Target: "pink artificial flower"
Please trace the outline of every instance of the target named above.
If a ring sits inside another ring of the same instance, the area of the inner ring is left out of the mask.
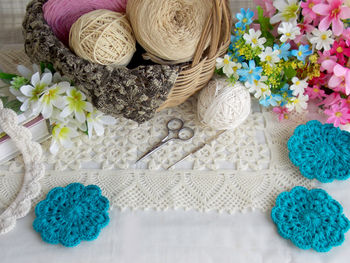
[[[267,17],[271,17],[275,14],[276,10],[276,9],[273,4],[273,0],[254,0],[255,4],[262,7],[264,11],[264,13]]]
[[[315,19],[317,15],[316,14],[312,9],[315,5],[319,4],[323,1],[321,0],[308,0],[305,2],[301,1],[301,3],[302,13],[305,18],[307,17],[313,20]]]
[[[335,127],[339,127],[341,125],[345,125],[349,123],[350,121],[350,110],[346,104],[343,103],[339,104],[335,104],[330,107],[330,108],[325,110],[324,113],[330,117],[327,119],[327,123],[333,123]]]
[[[330,74],[334,72],[334,68],[337,64],[336,61],[332,60],[328,59],[330,60],[324,60],[321,65],[321,67],[329,73],[330,73]]]
[[[339,64],[344,65],[347,63],[348,59],[349,58],[345,58],[345,56],[350,57],[350,48],[348,47],[343,39],[342,39],[338,41],[335,41],[330,51],[330,52],[333,56],[335,54],[337,57],[339,61],[338,62]]]
[[[332,93],[328,95],[327,96],[322,102],[317,105],[321,106],[319,105],[325,105],[323,106],[328,107],[334,104],[338,104],[342,99],[339,93],[335,92]]]
[[[324,16],[319,25],[319,30],[324,31],[326,31],[330,26],[332,23],[332,28],[334,35],[339,36],[341,35],[344,29],[344,27],[343,23],[340,19],[346,19],[350,18],[350,8],[344,5],[343,0],[327,0],[328,4],[326,3],[320,3],[315,5],[312,9],[312,11],[323,16]]]
[[[304,20],[304,22],[297,25],[299,27],[301,34],[298,35],[294,40],[295,43],[304,44],[308,44],[308,40],[306,36],[307,34],[312,32],[313,31],[315,27],[310,24],[307,20]]]
[[[316,85],[312,86],[314,87],[307,87],[304,93],[308,95],[310,99],[318,99],[322,100],[323,98],[327,96],[324,90],[320,89],[320,87]]]
[[[337,61],[337,57],[336,56],[332,56],[329,50],[327,51],[322,51],[324,52],[318,51],[319,58],[318,59],[318,63],[321,64],[321,68],[320,66],[321,71],[327,70],[322,66],[322,64],[324,61],[329,60],[336,62]]]
[[[337,64],[334,68],[333,71],[334,74],[330,79],[328,84],[330,88],[337,88],[338,90],[343,92],[347,94],[345,95],[349,95],[350,93],[350,69]]]
[[[288,112],[287,108],[283,107],[274,107],[273,109],[273,113],[274,111],[277,115],[278,114],[279,121],[282,121],[284,119],[288,119]]]
[[[346,28],[343,32],[343,38],[345,39],[347,46],[350,46],[350,27],[348,28]]]

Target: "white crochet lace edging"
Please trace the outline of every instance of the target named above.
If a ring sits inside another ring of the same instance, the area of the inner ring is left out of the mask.
[[[6,233],[12,230],[15,226],[16,220],[27,215],[31,208],[32,200],[38,196],[41,190],[41,187],[39,181],[43,176],[45,172],[45,167],[41,160],[42,154],[41,145],[33,141],[31,132],[26,128],[18,124],[17,114],[12,110],[4,108],[2,103],[0,100],[0,127],[12,140],[21,153],[22,153],[25,166],[25,170],[24,177],[22,181],[22,185],[15,199],[3,212],[0,216],[0,234]]]

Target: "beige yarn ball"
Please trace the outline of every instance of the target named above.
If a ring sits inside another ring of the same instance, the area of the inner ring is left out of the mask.
[[[73,25],[70,31],[69,44],[72,50],[79,56],[92,62],[104,65],[111,65],[126,66],[132,58],[136,50],[136,41],[130,24],[125,15],[115,12],[107,10],[95,10],[80,17]]]
[[[233,85],[223,78],[218,78],[210,81],[207,87],[202,90],[199,95],[197,108],[199,120],[205,125],[218,130],[234,129],[244,122],[250,114],[251,108],[251,101],[250,94],[242,83],[238,82]]]
[[[192,60],[206,23],[209,18],[212,11],[213,0],[128,0],[127,7],[127,14],[134,31],[138,43],[147,51],[150,58],[156,62],[158,62],[154,57],[164,60],[164,64],[171,64],[185,62]],[[206,47],[210,44],[208,40]]]

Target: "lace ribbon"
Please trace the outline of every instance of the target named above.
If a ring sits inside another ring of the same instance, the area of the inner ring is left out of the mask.
[[[0,126],[4,132],[8,134],[17,147],[22,152],[25,170],[25,174],[20,176],[15,185],[18,187],[13,188],[13,185],[8,186],[0,183],[2,191],[7,191],[6,187],[12,187],[11,195],[11,199],[9,199],[4,207],[4,211],[0,214],[0,234],[7,233],[15,227],[16,220],[25,216],[30,211],[32,199],[38,196],[41,190],[39,180],[44,174],[45,168],[41,161],[42,150],[39,144],[35,142],[32,142],[32,136],[30,131],[26,128],[19,125],[18,124],[17,116],[15,112],[9,109],[4,109],[0,99]],[[6,179],[2,177],[1,179]]]

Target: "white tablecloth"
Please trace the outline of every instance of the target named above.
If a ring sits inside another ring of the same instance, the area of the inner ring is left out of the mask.
[[[208,262],[223,263],[304,263],[349,263],[350,251],[350,231],[346,236],[343,246],[333,248],[329,253],[318,253],[310,250],[306,251],[297,248],[289,241],[284,239],[279,236],[269,214],[255,211],[243,214],[239,213],[233,215],[213,213],[202,213],[191,211],[168,211],[164,212],[146,211],[119,211],[115,210],[110,213],[111,222],[107,227],[103,229],[97,240],[90,242],[84,242],[74,248],[66,248],[60,245],[50,245],[43,242],[40,237],[32,228],[34,217],[33,213],[18,221],[16,228],[11,232],[0,237],[0,263],[62,263],[106,263],[110,262],[127,263],[204,263]],[[350,218],[350,181],[322,185],[328,192],[343,205],[345,214]]]

